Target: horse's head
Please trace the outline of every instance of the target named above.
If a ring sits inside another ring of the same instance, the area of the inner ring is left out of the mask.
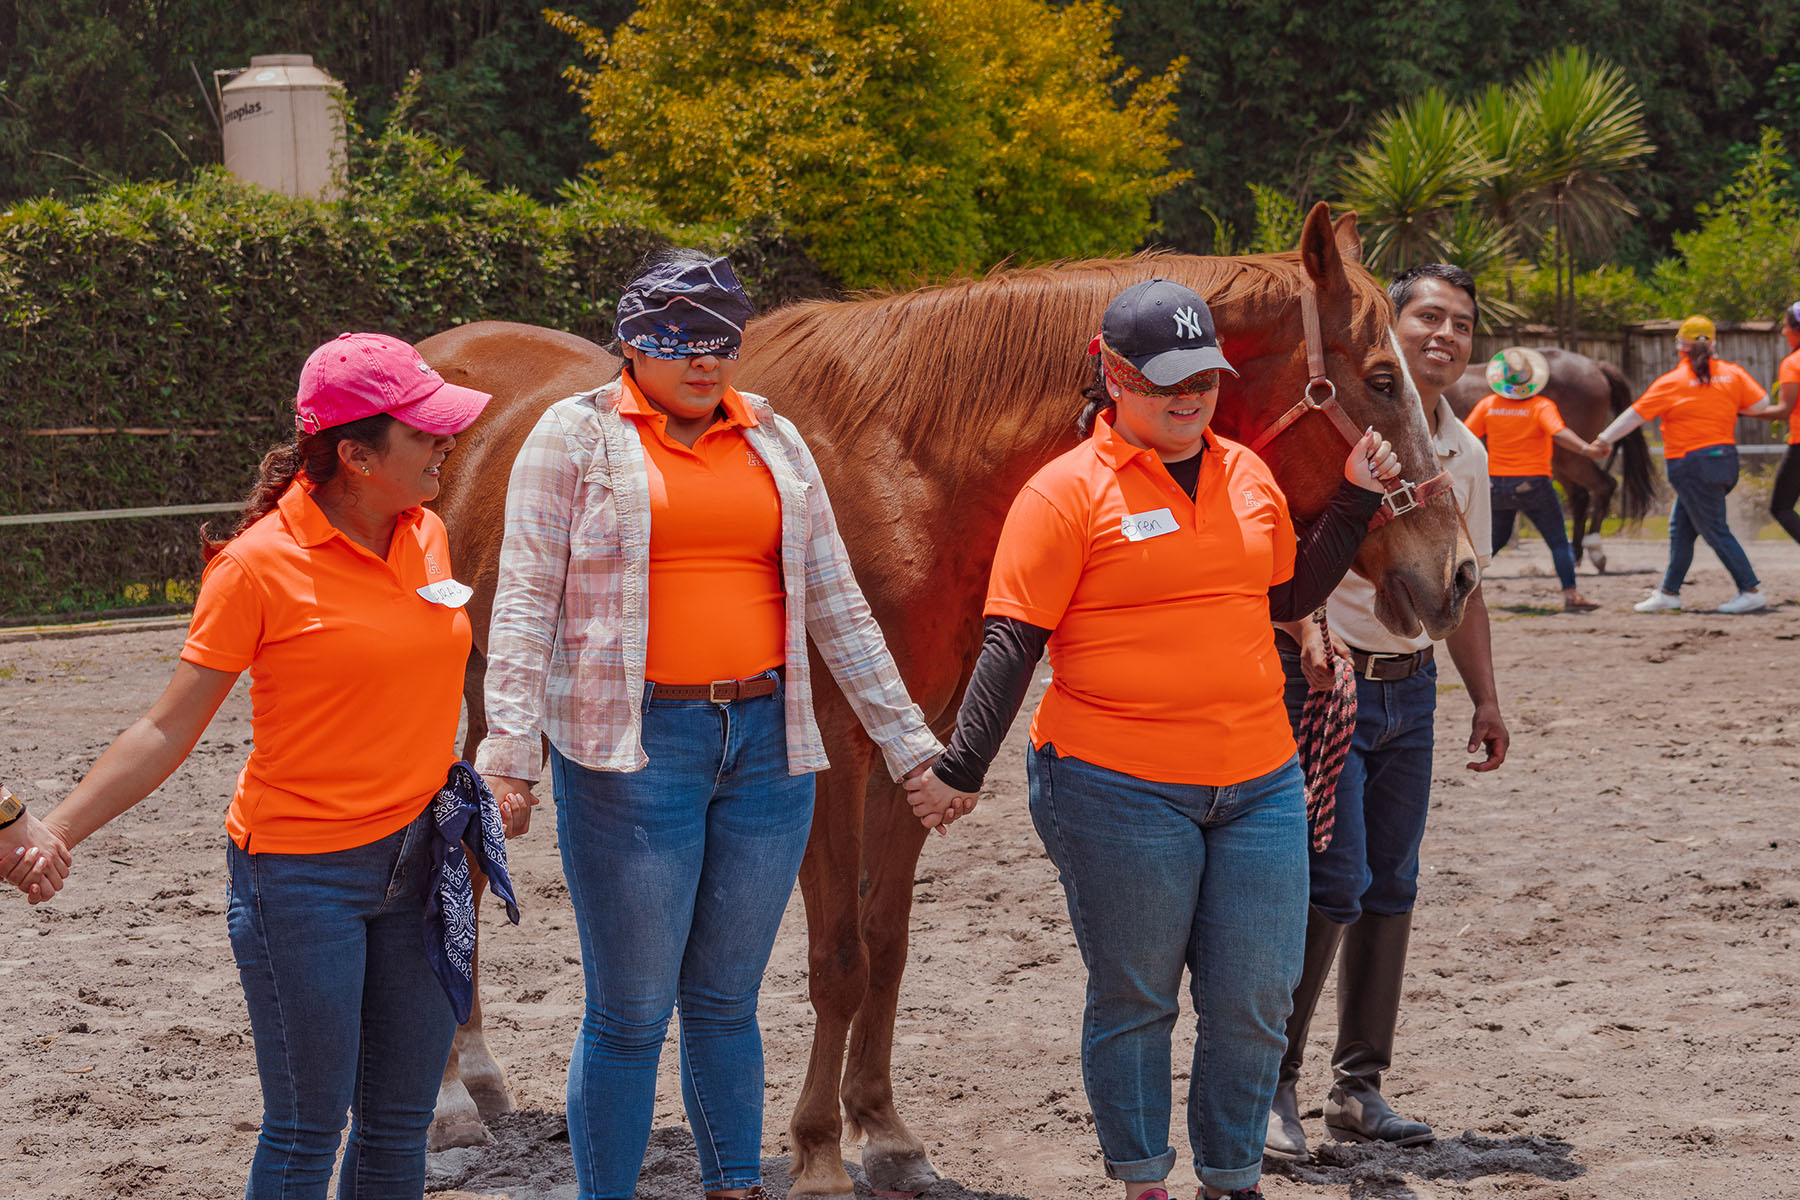
[[[1214,423],[1223,435],[1256,448],[1278,477],[1297,519],[1307,522],[1321,513],[1340,484],[1349,434],[1372,425],[1395,447],[1405,479],[1419,485],[1441,474],[1424,413],[1392,332],[1393,308],[1385,292],[1360,264],[1361,246],[1352,213],[1333,223],[1323,202],[1308,215],[1297,252],[1238,260],[1245,268],[1211,296],[1226,354],[1241,375],[1226,378]],[[1453,495],[1447,488],[1375,528],[1363,544],[1353,568],[1377,587],[1377,617],[1395,633],[1411,636],[1422,628],[1436,639],[1455,629],[1479,574]],[[1316,309],[1325,383],[1314,380],[1303,313],[1309,295]],[[1330,418],[1331,395],[1349,424]]]

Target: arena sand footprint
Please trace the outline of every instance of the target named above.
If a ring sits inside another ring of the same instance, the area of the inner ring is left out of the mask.
[[[1300,1163],[1265,1159],[1266,1172],[1306,1184],[1348,1187],[1357,1200],[1409,1200],[1418,1194],[1407,1184],[1407,1178],[1466,1182],[1487,1175],[1508,1174],[1528,1175],[1554,1182],[1565,1182],[1584,1174],[1587,1168],[1573,1159],[1573,1145],[1560,1139],[1522,1136],[1494,1140],[1466,1131],[1456,1138],[1441,1138],[1429,1145],[1405,1148],[1381,1144],[1355,1144],[1328,1140],[1314,1148],[1311,1162]]]

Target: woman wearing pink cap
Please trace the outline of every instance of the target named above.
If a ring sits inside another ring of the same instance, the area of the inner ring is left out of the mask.
[[[347,1109],[353,1120],[337,1195],[365,1200],[422,1196],[427,1128],[458,1019],[462,924],[469,918],[463,839],[482,868],[505,877],[501,827],[522,832],[529,808],[502,810],[452,753],[471,626],[461,608],[470,592],[452,578],[444,525],[421,505],[437,496],[439,466],[490,397],[444,382],[405,341],[355,332],[318,348],[304,366],[296,399],[296,439],[271,449],[231,535],[203,541],[208,563],[182,658],[162,698],[109,748],[71,794],[42,820],[56,849],[71,848],[156,789],[184,760],[243,671],[250,670],[254,744],[226,816],[230,888],[227,923],[248,1006],[264,1100],[263,1121],[246,1197],[326,1197]]]

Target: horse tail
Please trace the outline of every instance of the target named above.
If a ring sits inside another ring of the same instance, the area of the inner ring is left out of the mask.
[[[1650,512],[1656,501],[1657,491],[1649,447],[1641,427],[1618,441],[1617,448],[1621,454],[1622,493],[1620,501],[1620,516],[1628,522],[1639,522]],[[1632,403],[1631,387],[1620,369],[1610,363],[1599,361],[1598,366],[1607,379],[1610,391],[1609,407],[1615,416],[1624,412]]]

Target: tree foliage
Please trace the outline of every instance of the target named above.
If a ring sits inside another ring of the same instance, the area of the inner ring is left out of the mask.
[[[1532,64],[1564,46],[1579,45],[1622,68],[1644,102],[1645,132],[1658,149],[1624,184],[1629,199],[1644,215],[1614,249],[1647,264],[1702,201],[1725,183],[1741,159],[1732,148],[1755,146],[1759,125],[1782,127],[1790,151],[1800,143],[1800,7],[1791,0],[1572,0],[1551,4],[1506,0],[1443,0],[1435,4],[1397,4],[1387,0],[1286,3],[1275,0],[1137,0],[1126,7],[1115,41],[1130,62],[1153,72],[1178,54],[1193,60],[1180,89],[1175,166],[1192,172],[1192,180],[1158,201],[1168,241],[1195,250],[1209,247],[1215,228],[1244,227],[1251,215],[1247,182],[1272,185],[1304,204],[1327,195],[1347,149],[1368,139],[1381,115],[1435,85],[1454,97],[1478,97],[1489,85],[1511,86]]]
[[[1085,0],[1061,8],[1034,0],[850,0],[799,6],[768,0],[648,0],[611,36],[569,13],[552,12],[550,21],[576,38],[593,67],[572,71],[602,157],[593,169],[608,188],[640,190],[677,220],[742,219],[757,213],[779,215],[827,269],[851,286],[988,267],[1005,256],[1038,259],[1133,249],[1149,228],[1151,200],[1180,179],[1169,171],[1171,96],[1180,63],[1148,80],[1123,67],[1110,46],[1111,8]]]
[[[1678,257],[1660,264],[1652,277],[1669,313],[1702,312],[1718,320],[1767,320],[1800,297],[1800,192],[1794,185],[1794,164],[1782,147],[1779,131],[1766,128],[1755,153],[1729,185],[1698,210],[1703,222],[1698,230],[1674,236]]]
[[[126,180],[182,178],[220,158],[219,136],[207,104],[215,68],[245,67],[253,53],[308,53],[345,86],[363,118],[379,129],[411,71],[424,73],[412,123],[466,149],[469,163],[485,177],[548,199],[585,158],[584,123],[559,71],[576,58],[566,39],[542,22],[538,0],[305,0],[227,5],[211,0],[0,0],[0,203],[44,193],[75,195]],[[616,23],[632,8],[630,0],[567,0],[563,7],[597,24]]]

